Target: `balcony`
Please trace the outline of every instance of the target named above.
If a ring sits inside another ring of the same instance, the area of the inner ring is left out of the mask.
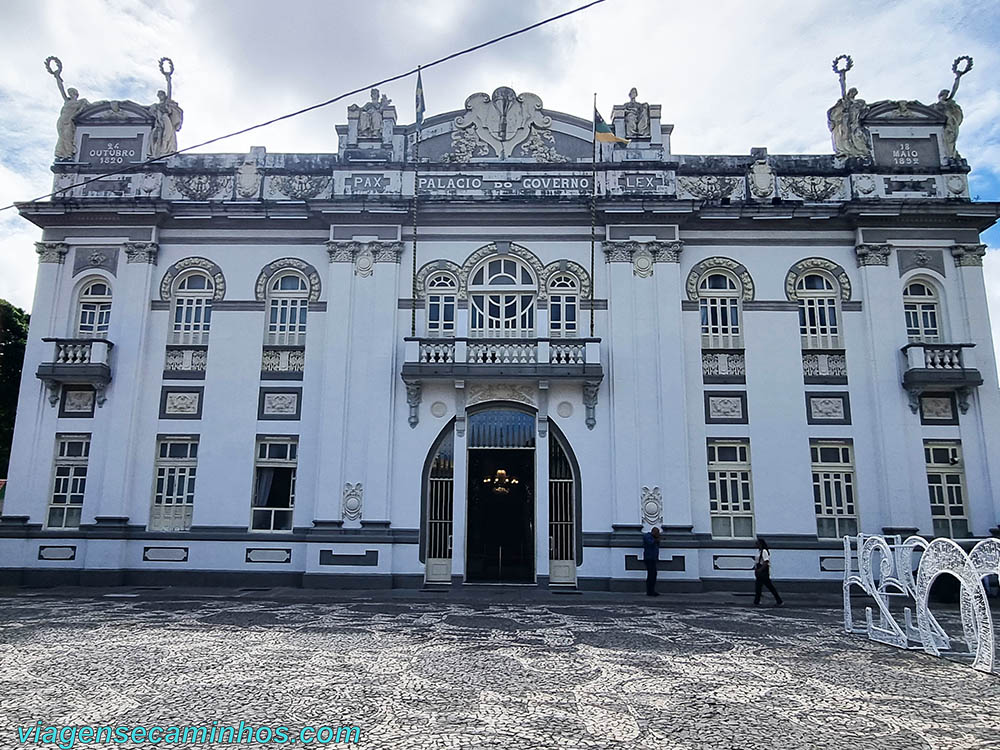
[[[918,402],[920,394],[927,390],[940,391],[956,391],[964,413],[969,389],[980,385],[984,382],[981,373],[975,368],[971,350],[975,344],[950,344],[915,342],[904,346],[901,350],[905,358],[903,379],[902,384],[911,396],[911,407]]]
[[[60,388],[65,385],[91,385],[96,393],[98,406],[104,403],[104,390],[111,379],[110,357],[113,344],[109,341],[102,339],[78,339],[44,338],[42,340],[53,345],[51,361],[40,363],[35,375],[48,386],[50,403],[58,403]]]
[[[452,378],[509,378],[514,377],[537,378],[562,378],[600,381],[604,375],[600,359],[600,338],[565,339],[561,338],[427,338],[406,337],[405,342],[405,360],[402,371],[403,379]]]

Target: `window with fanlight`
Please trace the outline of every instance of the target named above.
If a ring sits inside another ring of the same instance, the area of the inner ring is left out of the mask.
[[[297,346],[305,343],[309,288],[307,281],[300,273],[288,272],[274,277],[270,282],[268,290],[268,314],[265,335],[265,344],[275,346]]]
[[[549,321],[550,337],[576,337],[579,333],[578,322],[579,300],[579,282],[574,275],[566,273],[560,273],[551,278],[548,285],[549,293]]]
[[[453,276],[445,273],[433,274],[426,282],[427,334],[432,337],[451,337],[455,336],[456,314],[457,284]]]
[[[175,282],[171,333],[169,343],[198,345],[207,344],[210,329],[212,305],[215,289],[213,280],[204,272],[194,271],[181,277]]]
[[[924,280],[913,280],[906,285],[903,296],[907,335],[910,342],[919,342],[936,343],[941,341],[940,306],[939,296],[934,286]]]
[[[517,258],[507,257],[496,257],[486,261],[473,272],[469,286],[470,302],[470,335],[481,337],[498,337],[526,338],[535,336],[535,306],[537,294],[537,282],[531,270]]]
[[[103,280],[94,280],[87,283],[81,290],[79,297],[77,322],[77,336],[81,338],[106,338],[109,329],[112,301],[112,292],[110,286]]]
[[[840,294],[839,284],[827,274],[818,272],[808,272],[798,278],[795,288],[798,305],[801,342],[802,349],[843,349],[839,302]]]
[[[712,270],[703,275],[698,284],[698,297],[703,349],[743,349],[741,325],[741,309],[742,287],[739,281],[730,273],[719,270]]]

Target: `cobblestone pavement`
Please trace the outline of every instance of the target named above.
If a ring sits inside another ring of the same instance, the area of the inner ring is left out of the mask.
[[[17,747],[15,727],[43,723],[69,725],[233,724],[242,719],[257,725],[360,725],[362,748],[647,748],[651,750],[829,748],[1000,748],[1000,680],[963,665],[895,649],[842,633],[840,611],[596,604],[582,601],[521,604],[458,604],[441,600],[405,602],[374,598],[335,603],[254,600],[109,598],[60,599],[20,596],[0,599],[0,748]],[[88,747],[168,747],[142,744]],[[271,743],[253,747],[304,747]]]

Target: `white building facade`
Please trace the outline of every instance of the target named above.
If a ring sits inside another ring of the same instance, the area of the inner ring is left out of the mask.
[[[998,217],[998,205],[969,200],[966,162],[942,153],[943,115],[918,103],[877,102],[865,116],[871,159],[773,155],[756,148],[747,156],[675,156],[658,106],[631,101],[614,109],[611,126],[630,142],[593,146],[590,121],[543,109],[539,97],[503,88],[469,97],[465,110],[428,118],[420,129],[400,124],[386,99],[349,109],[336,154],[185,154],[82,185],[93,176],[142,159],[153,122],[130,102],[94,104],[76,117],[76,158],[54,165],[56,198],[19,207],[42,231],[37,282],[0,537],[0,568],[9,580],[29,584],[260,584],[341,588],[510,583],[625,590],[642,587],[641,532],[655,524],[663,529],[660,581],[677,591],[745,585],[752,576],[755,537],[769,540],[777,579],[810,587],[842,580],[842,535],[860,532],[982,537],[995,533],[1000,517],[999,400],[982,267],[981,233]]]

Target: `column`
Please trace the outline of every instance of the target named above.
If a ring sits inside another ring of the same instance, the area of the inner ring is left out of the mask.
[[[548,381],[539,381],[537,425],[535,456],[536,461],[535,472],[536,533],[535,560],[536,579],[539,583],[548,582],[550,555],[549,476],[549,442],[550,438],[548,413],[549,385]],[[539,331],[543,330],[540,326]]]
[[[468,458],[467,441],[466,394],[464,381],[455,381],[455,420],[454,459],[453,510],[452,545],[452,583],[463,582],[465,574],[466,556],[468,485]]]

